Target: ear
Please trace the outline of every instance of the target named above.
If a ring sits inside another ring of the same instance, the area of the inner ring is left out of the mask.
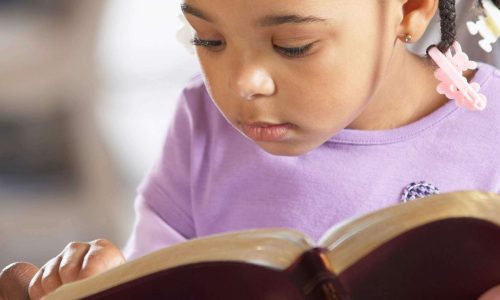
[[[411,42],[418,41],[423,35],[430,22],[436,13],[438,8],[439,0],[403,0],[402,3],[403,14],[403,18],[398,28],[398,35],[403,42],[406,35],[410,34],[412,38]]]

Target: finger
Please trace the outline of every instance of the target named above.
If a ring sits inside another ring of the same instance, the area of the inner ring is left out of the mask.
[[[96,240],[90,243],[90,248],[85,257],[83,263],[79,278],[80,279],[88,278],[88,277],[99,274],[122,264],[125,262],[125,258],[121,252],[118,248],[108,241],[100,239],[102,240]]]
[[[500,299],[500,285],[498,285],[489,290],[481,296],[478,300],[496,300]]]
[[[34,276],[31,281],[29,285],[29,296],[31,300],[37,300],[41,299],[44,295],[44,292],[41,281],[42,281],[42,277],[44,272],[44,268],[42,266]]]
[[[59,271],[60,278],[63,284],[66,284],[77,280],[81,271],[82,266],[85,256],[89,250],[91,246],[87,243],[83,243],[73,242],[66,246],[62,253],[62,256],[60,264]]]
[[[3,297],[4,300],[11,299],[25,299],[29,300],[29,296],[28,291],[30,282],[33,277],[37,272],[39,268],[29,263],[14,263],[4,268],[0,273],[0,300]]]
[[[50,260],[44,267],[43,266],[44,271],[41,278],[41,286],[43,290],[45,295],[53,291],[63,284],[60,278],[59,271],[59,266],[61,261],[61,257],[60,255]]]

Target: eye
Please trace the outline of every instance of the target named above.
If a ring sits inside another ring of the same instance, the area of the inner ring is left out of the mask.
[[[194,37],[191,41],[191,43],[195,46],[200,47],[204,47],[213,50],[219,50],[216,48],[218,48],[224,45],[224,42],[220,40],[204,40],[197,37]]]
[[[275,50],[284,55],[288,57],[301,57],[306,56],[311,49],[314,45],[316,43],[312,43],[299,47],[287,48],[274,45]]]

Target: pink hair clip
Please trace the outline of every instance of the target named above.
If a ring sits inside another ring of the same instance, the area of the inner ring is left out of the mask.
[[[480,47],[487,52],[492,52],[492,45],[497,41],[500,36],[500,11],[491,0],[483,0],[482,4],[484,9],[485,16],[479,16],[479,20],[476,22],[467,22],[466,24],[469,31],[473,36],[479,33],[482,38],[479,42]]]
[[[438,93],[445,95],[450,99],[454,99],[459,107],[465,107],[473,111],[480,111],[484,110],[487,104],[487,98],[483,95],[479,93],[480,87],[479,83],[473,83],[469,84],[463,74],[464,71],[477,68],[477,64],[473,61],[469,60],[467,54],[463,52],[459,43],[455,41],[452,46],[455,52],[454,56],[450,48],[445,55],[436,47],[432,47],[428,52],[431,57],[440,68],[435,73],[435,77],[441,81],[437,88]]]

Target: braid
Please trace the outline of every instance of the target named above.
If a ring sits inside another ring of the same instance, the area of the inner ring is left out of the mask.
[[[439,0],[439,8],[441,31],[441,42],[437,45],[438,49],[442,52],[446,52],[451,46],[455,40],[456,36],[456,19],[455,0]],[[500,2],[500,0],[495,1]]]
[[[436,46],[440,51],[444,53],[449,49],[455,40],[456,36],[456,13],[455,0],[439,0],[439,9],[441,32],[441,42]],[[500,0],[490,0],[499,8],[500,8]],[[481,8],[483,7],[483,0],[477,0]],[[434,46],[427,47],[427,53],[431,47]]]

